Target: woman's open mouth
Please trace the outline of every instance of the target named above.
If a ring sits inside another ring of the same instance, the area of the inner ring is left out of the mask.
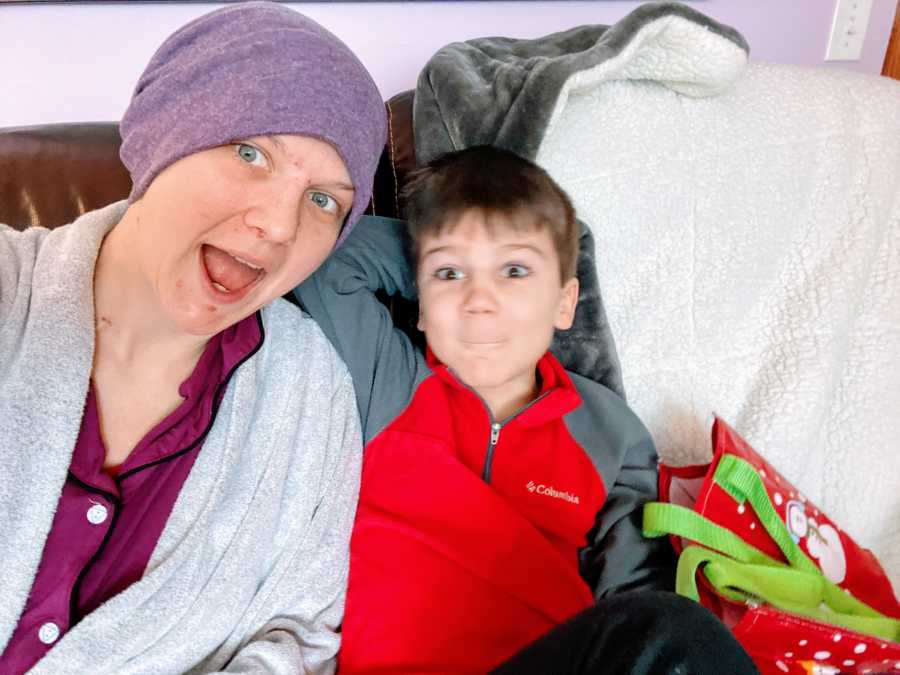
[[[249,291],[265,276],[266,270],[250,261],[209,244],[203,244],[200,249],[200,262],[210,290],[215,298],[221,302],[235,302],[246,296]]]

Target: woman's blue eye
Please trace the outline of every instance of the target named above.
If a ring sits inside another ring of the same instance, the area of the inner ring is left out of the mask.
[[[523,265],[515,264],[511,264],[504,267],[504,276],[511,278],[520,278],[528,276],[531,270]]]
[[[241,159],[249,164],[257,166],[266,166],[266,160],[264,155],[260,150],[253,146],[245,143],[240,143],[235,145],[236,151],[238,155]]]
[[[338,201],[325,192],[314,191],[309,194],[309,198],[316,206],[325,211],[332,214],[338,212]]]
[[[449,267],[443,267],[438,269],[434,273],[434,277],[440,280],[448,281],[453,280],[458,280],[464,278],[464,274],[460,270]]]

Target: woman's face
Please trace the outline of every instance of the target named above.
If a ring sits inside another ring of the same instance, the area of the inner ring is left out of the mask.
[[[337,151],[325,141],[303,136],[282,135],[254,138],[196,153],[171,164],[153,180],[146,193],[133,206],[138,207],[136,264],[155,291],[161,305],[179,329],[194,335],[213,335],[287,292],[311,274],[329,255],[353,203],[354,191],[348,171]]]

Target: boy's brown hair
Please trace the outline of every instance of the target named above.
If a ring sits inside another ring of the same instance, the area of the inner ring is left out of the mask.
[[[413,173],[404,193],[411,243],[411,260],[417,266],[420,243],[424,235],[436,235],[446,228],[454,226],[464,214],[474,210],[482,213],[488,228],[494,227],[498,221],[518,229],[549,229],[560,264],[561,284],[575,276],[579,241],[579,228],[570,199],[543,169],[518,155],[498,148],[482,145],[444,154]]]

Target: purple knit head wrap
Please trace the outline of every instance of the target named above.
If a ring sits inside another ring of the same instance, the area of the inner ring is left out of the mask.
[[[355,188],[354,204],[338,241],[343,241],[368,204],[373,178],[386,135],[386,118],[382,97],[368,72],[346,45],[314,21],[293,10],[271,2],[250,2],[226,6],[196,19],[172,34],[157,50],[138,82],[132,99],[121,122],[121,159],[131,174],[133,186],[128,202],[139,200],[157,174],[174,162],[196,152],[254,136],[285,134],[312,136],[332,144],[343,159]]]

